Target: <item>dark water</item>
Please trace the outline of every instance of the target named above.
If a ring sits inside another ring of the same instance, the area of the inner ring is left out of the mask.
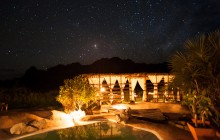
[[[69,128],[57,130],[39,134],[24,138],[21,140],[96,140],[94,139],[113,140],[158,140],[157,135],[156,137],[153,133],[146,131],[145,131],[128,126],[121,125],[116,123],[108,122],[97,122],[99,123],[95,123],[87,125],[76,126]]]

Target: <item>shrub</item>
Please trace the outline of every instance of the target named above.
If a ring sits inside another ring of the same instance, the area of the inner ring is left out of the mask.
[[[80,109],[85,104],[87,107],[91,100],[94,100],[96,95],[96,88],[95,88],[91,85],[89,83],[87,78],[81,75],[77,76],[72,79],[68,79],[64,80],[64,85],[60,87],[59,95],[57,97],[57,101],[60,102],[63,106],[66,112],[67,112]]]

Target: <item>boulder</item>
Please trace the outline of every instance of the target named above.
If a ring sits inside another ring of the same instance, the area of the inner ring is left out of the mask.
[[[116,122],[119,123],[122,121],[122,120],[119,114],[117,114],[115,115],[116,119]]]
[[[28,124],[30,126],[35,127],[39,129],[42,129],[46,128],[46,121],[47,120],[43,119],[38,121],[35,120]]]
[[[127,122],[131,117],[131,111],[130,107],[125,110],[120,110],[120,113],[118,114],[116,114],[116,120],[119,124],[120,123],[126,124]]]
[[[10,132],[12,134],[23,134],[36,131],[41,129],[46,128],[46,121],[47,120],[43,119],[38,121],[36,120],[34,120],[27,123],[20,123],[16,124],[11,127]]]
[[[12,126],[21,122],[29,122],[33,120],[35,120],[39,121],[43,119],[43,118],[33,114],[29,113],[19,112],[20,113],[16,112],[10,112],[10,111],[6,114],[0,115],[0,129],[10,129]]]
[[[37,131],[38,129],[31,126],[28,126],[24,123],[17,123],[19,124],[15,124],[15,125],[11,127],[10,132],[12,134],[23,134],[31,132]]]

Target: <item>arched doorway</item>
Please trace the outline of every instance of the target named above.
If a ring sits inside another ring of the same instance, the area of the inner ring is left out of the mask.
[[[108,84],[106,80],[104,79],[102,83],[101,89],[100,93],[101,91],[101,96],[102,104],[108,104],[109,100],[110,89]]]
[[[138,102],[142,101],[143,97],[143,90],[140,85],[138,81],[137,81],[136,85],[134,89],[135,97],[134,98],[136,102]]]
[[[117,103],[121,103],[121,89],[118,81],[117,79],[114,85],[112,90],[113,96],[113,100],[112,104]]]
[[[124,95],[124,100],[125,102],[129,102],[130,100],[130,96],[129,85],[129,81],[127,80],[124,87],[123,91]]]
[[[165,94],[165,87],[164,78],[162,78],[160,82],[158,84],[158,102],[165,102],[165,97],[166,99],[164,92]]]
[[[149,80],[146,81],[147,85],[147,101],[152,102],[153,100],[154,84],[153,86],[153,83]]]

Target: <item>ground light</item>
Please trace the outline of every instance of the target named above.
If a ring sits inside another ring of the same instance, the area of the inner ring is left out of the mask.
[[[75,111],[77,110],[73,111],[69,113],[61,112],[59,111],[53,112],[53,117],[55,121],[56,126],[64,128],[67,127],[71,127],[77,125],[85,115],[85,112],[81,110],[79,110]]]

